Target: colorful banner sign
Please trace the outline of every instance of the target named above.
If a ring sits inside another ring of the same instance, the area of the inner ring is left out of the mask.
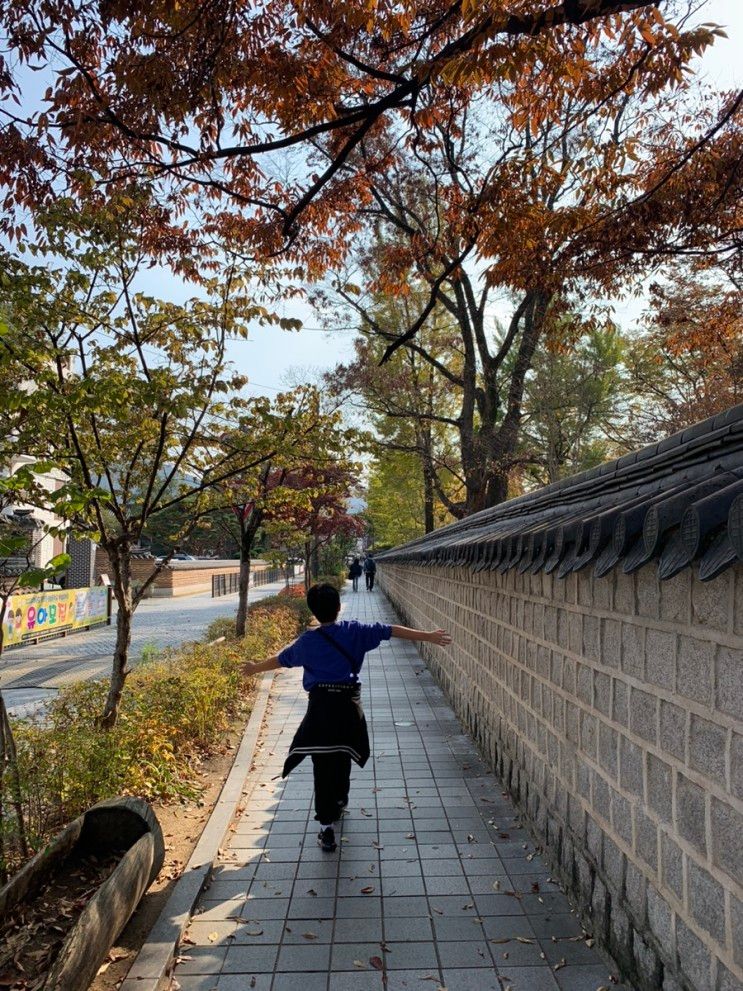
[[[9,598],[4,621],[4,647],[23,643],[47,636],[80,629],[107,622],[109,617],[108,588],[98,587],[50,591],[14,595]]]

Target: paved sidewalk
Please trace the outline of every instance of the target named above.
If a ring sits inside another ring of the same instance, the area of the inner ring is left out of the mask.
[[[245,808],[187,935],[173,985],[185,991],[384,991],[437,991],[593,991],[610,985],[610,970],[587,944],[563,894],[553,884],[495,777],[487,771],[412,644],[397,639],[369,654],[362,675],[373,757],[362,772],[354,765],[349,812],[336,832],[340,842],[336,854],[323,854],[316,843],[317,827],[313,820],[311,763],[308,759],[284,782],[276,778],[306,703],[298,671],[278,672],[274,684],[271,708]],[[371,621],[397,621],[381,592],[347,594],[342,617]]]
[[[110,672],[115,641],[116,608],[114,603],[112,624],[58,638],[6,650],[0,659],[0,686],[4,690],[9,713],[18,717],[29,715],[41,708],[63,685],[105,675]],[[212,599],[210,592],[175,598],[145,598],[134,613],[130,655],[135,665],[140,660],[144,648],[151,648],[157,651],[175,647],[187,641],[200,639],[211,621],[222,616],[234,616],[237,608],[237,593]],[[278,593],[286,582],[280,581],[250,589],[250,603]]]

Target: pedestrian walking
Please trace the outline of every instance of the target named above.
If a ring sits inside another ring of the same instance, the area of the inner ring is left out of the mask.
[[[350,566],[348,575],[352,582],[353,591],[358,593],[358,582],[359,578],[363,572],[363,570],[358,557],[356,557]]]
[[[320,625],[307,631],[277,654],[259,663],[243,665],[245,674],[255,674],[280,668],[303,667],[303,688],[309,693],[307,711],[293,739],[282,773],[284,778],[308,755],[313,759],[315,818],[320,825],[318,841],[323,851],[332,852],[337,847],[333,825],[341,816],[348,803],[352,760],[362,768],[371,756],[366,722],[362,706],[360,673],[366,653],[393,637],[442,645],[451,644],[451,637],[443,630],[426,631],[381,623],[365,624],[354,621],[339,621],[340,595],[332,585],[320,584],[311,587],[307,595],[307,604]]]
[[[366,587],[367,591],[373,591],[376,572],[376,563],[370,555],[366,556],[363,567],[366,581]]]

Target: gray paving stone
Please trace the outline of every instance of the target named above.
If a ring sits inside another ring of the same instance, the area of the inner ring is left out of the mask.
[[[300,680],[287,675],[276,680],[273,707],[246,807],[201,905],[207,914],[197,918],[200,940],[176,970],[193,984],[192,991],[384,991],[383,975],[369,964],[370,957],[385,958],[386,991],[436,991],[436,980],[453,991],[502,991],[511,984],[515,991],[596,991],[588,982],[609,983],[606,968],[584,942],[566,942],[582,930],[538,856],[526,831],[515,823],[516,811],[458,723],[413,646],[393,642],[370,655],[365,670],[365,706],[371,730],[373,759],[363,771],[353,770],[350,812],[337,827],[338,851],[330,856],[318,848],[312,806],[313,789],[311,764],[305,761],[287,781],[271,781],[282,769],[288,727],[298,724],[305,710]],[[368,621],[391,620],[391,612],[383,597],[347,597],[344,616]],[[551,967],[564,956],[568,966],[555,973]],[[209,939],[216,932],[225,945],[213,945]]]
[[[273,972],[278,952],[278,946],[272,945],[247,946],[242,945],[233,945],[227,949],[222,968],[222,973],[243,974],[250,974],[269,973]]]

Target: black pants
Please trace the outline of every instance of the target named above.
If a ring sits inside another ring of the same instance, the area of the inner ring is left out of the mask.
[[[375,573],[371,572],[366,572],[366,589],[372,591],[374,586]]]
[[[339,804],[347,801],[350,786],[351,758],[347,753],[312,754],[315,792],[315,819],[325,825],[335,821],[339,816]]]

